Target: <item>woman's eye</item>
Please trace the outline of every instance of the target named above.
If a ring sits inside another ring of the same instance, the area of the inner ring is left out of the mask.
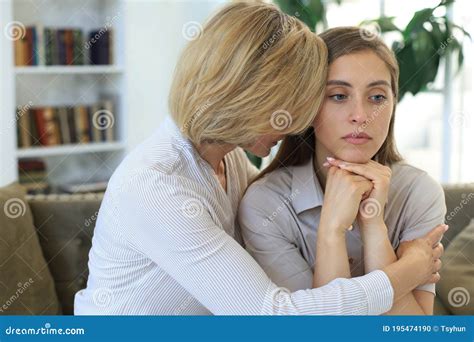
[[[334,94],[336,95],[332,95],[328,97],[336,101],[341,101],[347,98],[347,96],[342,94]]]
[[[386,100],[386,97],[384,95],[378,94],[379,95],[370,96],[370,99],[375,102],[378,103],[380,103]]]

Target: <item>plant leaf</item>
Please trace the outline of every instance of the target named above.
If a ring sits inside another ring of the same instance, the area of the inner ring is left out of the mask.
[[[433,13],[434,8],[426,8],[416,12],[413,17],[408,24],[403,33],[404,40],[408,40],[413,33],[415,33],[423,28],[423,24],[430,19]]]

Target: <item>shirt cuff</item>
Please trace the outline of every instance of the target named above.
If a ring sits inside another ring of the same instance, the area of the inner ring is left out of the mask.
[[[377,270],[363,276],[354,278],[352,279],[356,281],[361,285],[367,297],[368,309],[367,315],[379,315],[389,311],[393,307],[394,291],[392,285],[387,275],[382,270]]]
[[[415,290],[421,290],[429,292],[435,295],[436,297],[436,288],[435,284],[431,283],[427,284],[421,285],[415,288]]]

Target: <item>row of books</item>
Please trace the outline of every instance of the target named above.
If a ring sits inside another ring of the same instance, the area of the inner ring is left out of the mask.
[[[17,114],[18,122],[17,126],[18,148],[26,148],[32,146],[49,146],[67,144],[98,142],[110,142],[115,140],[114,125],[115,121],[114,116],[114,108],[112,100],[104,100],[92,105],[80,105],[72,107],[52,107],[18,108]]]
[[[18,163],[19,183],[24,187],[28,194],[36,195],[37,194],[58,194],[67,193],[72,194],[83,193],[100,193],[105,191],[107,186],[108,181],[92,181],[84,183],[52,184],[49,183],[48,178],[47,166],[45,162],[42,158],[28,158],[24,159],[20,159]]]
[[[112,30],[109,28],[92,31],[88,34],[87,41],[84,40],[85,35],[81,29],[71,28],[50,28],[38,25],[26,27],[24,33],[20,39],[15,40],[15,62],[16,66],[57,65],[102,65],[113,64],[113,53]]]

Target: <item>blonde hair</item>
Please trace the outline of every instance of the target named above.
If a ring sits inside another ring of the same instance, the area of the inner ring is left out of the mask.
[[[226,6],[216,13],[204,26],[198,37],[187,44],[177,64],[169,96],[170,114],[184,135],[197,145],[204,142],[233,144],[243,146],[252,144],[258,136],[265,134],[295,134],[303,131],[312,123],[322,101],[327,73],[327,49],[322,40],[308,29],[304,23],[282,12],[274,5],[258,2],[236,2]]]

